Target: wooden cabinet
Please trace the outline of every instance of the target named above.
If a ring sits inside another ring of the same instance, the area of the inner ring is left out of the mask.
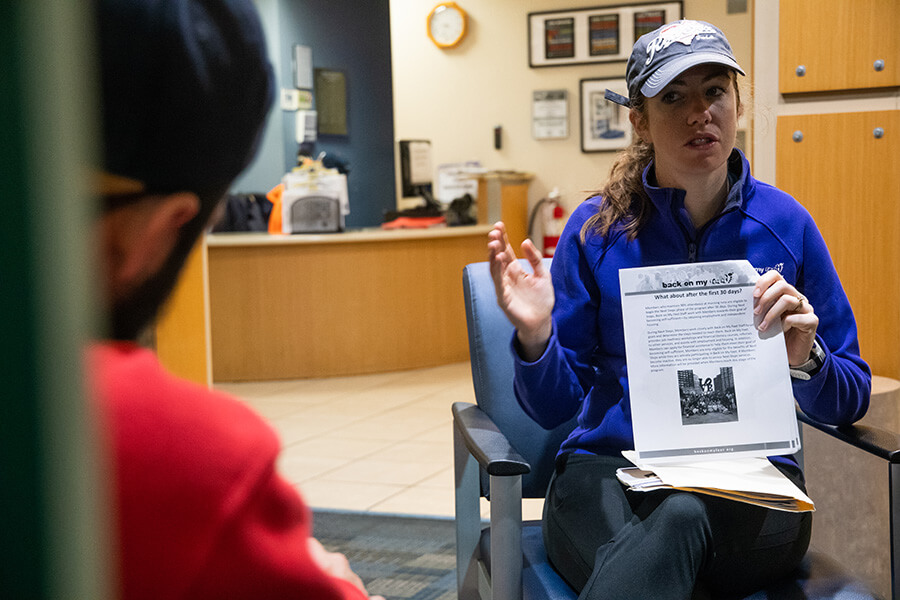
[[[789,0],[780,3],[779,22],[779,81],[781,94],[893,87],[900,86],[900,37],[896,33],[900,25],[900,3],[896,0]]]
[[[862,421],[890,427],[884,413],[896,411],[897,392],[886,395],[878,390],[885,377],[900,379],[900,278],[900,243],[900,39],[896,34],[900,20],[900,3],[896,0],[758,0],[754,4],[754,140],[757,176],[789,192],[809,209],[823,235],[856,317],[861,353],[876,375],[869,417]],[[825,445],[816,432],[804,427],[805,470],[809,494],[818,506],[810,545],[846,565],[882,597],[891,597],[891,540],[885,524],[889,483],[883,463],[832,444]],[[883,70],[874,69],[877,60],[884,60]],[[801,64],[806,70],[801,78],[795,71]],[[777,126],[771,127],[770,115],[775,114]],[[867,517],[853,519],[847,511]],[[827,307],[814,307],[822,315]]]
[[[826,241],[857,318],[861,352],[876,374],[900,379],[900,352],[896,352],[900,331],[900,289],[895,275],[900,267],[900,168],[900,111],[896,110],[900,80],[900,36],[894,35],[900,25],[900,3],[895,0],[867,0],[859,3],[842,0],[782,0],[778,5],[778,92],[782,95],[775,142],[777,186],[792,194],[810,210]]]
[[[776,185],[797,198],[810,211],[825,239],[857,319],[861,352],[875,373],[900,379],[900,287],[897,276],[900,271],[900,171],[897,166],[900,155],[900,110],[884,111],[779,116],[777,123],[777,149],[778,165]]]
[[[343,376],[436,366],[467,360],[468,350],[461,273],[465,264],[486,260],[487,225],[420,230],[364,231],[336,234],[277,236],[250,233],[209,235],[192,253],[173,295],[155,326],[156,349],[162,364],[175,374],[201,383]]]
[[[315,378],[384,372],[434,366],[467,360],[468,348],[461,274],[465,264],[486,260],[487,226],[471,226],[424,230],[366,231],[337,234],[278,236],[244,234],[208,236],[209,283],[213,381],[217,382]]]

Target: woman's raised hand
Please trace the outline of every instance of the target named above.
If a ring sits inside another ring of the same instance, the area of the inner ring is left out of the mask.
[[[523,360],[535,361],[542,355],[552,331],[551,313],[554,303],[554,293],[549,271],[544,268],[541,255],[531,241],[526,239],[521,248],[524,256],[531,265],[533,273],[529,273],[516,258],[516,254],[508,239],[505,225],[499,221],[489,235],[488,247],[491,273],[496,291],[498,303],[516,329]]]

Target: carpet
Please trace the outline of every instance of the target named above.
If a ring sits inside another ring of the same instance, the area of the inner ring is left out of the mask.
[[[455,525],[453,519],[386,515],[380,514],[316,510],[313,517],[314,535],[328,550],[340,552],[346,555],[353,569],[363,580],[369,593],[373,595],[381,595],[388,599],[431,600],[456,600],[455,543]]]

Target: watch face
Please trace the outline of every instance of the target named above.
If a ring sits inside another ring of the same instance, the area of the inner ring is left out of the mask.
[[[459,42],[465,32],[466,27],[464,14],[458,7],[441,5],[434,10],[429,21],[429,32],[434,42],[440,46],[451,46]]]

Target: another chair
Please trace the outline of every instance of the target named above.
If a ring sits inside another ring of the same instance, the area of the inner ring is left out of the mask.
[[[573,421],[548,432],[535,424],[519,406],[512,390],[513,364],[509,346],[513,328],[497,304],[487,263],[474,263],[464,268],[463,280],[472,373],[477,405],[460,402],[453,404],[455,461],[458,599],[510,600],[573,599],[577,596],[550,565],[545,552],[539,521],[522,522],[521,498],[543,498],[559,445],[574,425]],[[753,600],[775,599],[870,599],[878,597],[829,557],[810,551],[794,578],[749,597]],[[853,444],[887,460],[892,474],[900,460],[900,436],[870,427],[833,428],[812,424],[842,442]],[[490,499],[490,523],[485,526],[480,515],[480,496]],[[892,478],[892,488],[900,481]],[[894,599],[898,592],[894,581]]]

